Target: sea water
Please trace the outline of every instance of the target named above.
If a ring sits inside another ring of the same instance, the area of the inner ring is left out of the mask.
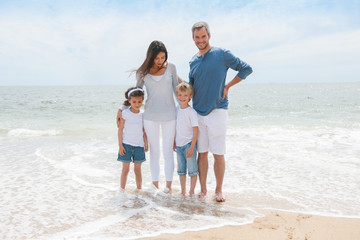
[[[121,164],[116,161],[118,148],[115,118],[118,107],[122,104],[124,92],[128,86],[88,87],[81,86],[61,87],[0,87],[0,239],[134,239],[146,236],[155,236],[161,233],[176,233],[227,225],[238,225],[250,223],[261,215],[255,210],[265,208],[309,213],[328,216],[351,217],[360,217],[360,83],[254,84],[244,82],[230,89],[229,117],[227,139],[226,170],[223,189],[227,202],[219,204],[214,201],[215,178],[213,171],[213,157],[209,157],[208,195],[205,200],[181,196],[176,168],[174,174],[174,193],[170,196],[150,188],[149,154],[142,167],[143,179],[143,189],[137,192],[133,171],[129,175],[125,194],[118,193]],[[164,176],[161,172],[160,188],[164,187]],[[196,193],[200,190],[198,183]]]

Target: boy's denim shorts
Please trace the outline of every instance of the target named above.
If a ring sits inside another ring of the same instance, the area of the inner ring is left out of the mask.
[[[118,157],[117,160],[123,162],[129,163],[132,162],[137,163],[141,163],[145,161],[146,160],[145,156],[144,147],[133,146],[126,144],[123,143],[123,147],[124,147],[126,152],[124,156],[123,156],[118,153]]]
[[[181,147],[176,146],[177,156],[177,160],[178,166],[177,171],[178,175],[186,175],[188,169],[188,174],[189,176],[193,176],[198,175],[199,171],[198,172],[198,167],[196,159],[197,155],[197,146],[195,145],[192,157],[188,158],[186,158],[186,153],[189,148],[190,148],[191,144],[191,142]]]

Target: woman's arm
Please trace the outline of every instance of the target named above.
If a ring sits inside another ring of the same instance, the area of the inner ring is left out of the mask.
[[[178,83],[180,83],[184,82],[182,78],[179,76],[177,76],[178,80]]]
[[[116,119],[117,127],[120,128],[120,124],[122,117],[122,109],[119,109],[117,113]]]
[[[136,87],[141,88],[143,88],[144,83],[144,79],[145,78],[141,77],[141,74],[137,72],[136,75],[136,82],[137,80],[136,85]]]
[[[122,143],[123,137],[123,131],[124,127],[125,119],[121,118],[120,119],[118,130],[118,136],[119,150],[119,154],[123,156],[124,156],[126,152],[125,148],[124,148]]]
[[[147,152],[148,150],[148,142],[146,133],[144,127],[143,129],[143,133],[144,147],[144,151]]]

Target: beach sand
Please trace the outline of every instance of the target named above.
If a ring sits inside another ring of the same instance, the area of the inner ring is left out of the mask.
[[[239,226],[228,226],[200,231],[190,232],[186,232],[179,234],[163,234],[159,236],[151,238],[144,238],[144,239],[158,240],[199,239],[220,240],[243,239],[250,240],[254,239],[281,240],[360,240],[360,218],[344,218],[326,217],[296,213],[284,212],[276,210],[259,210],[259,212],[264,215],[264,217],[258,218],[251,224]]]

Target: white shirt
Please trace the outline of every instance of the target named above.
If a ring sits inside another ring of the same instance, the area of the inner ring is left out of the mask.
[[[156,77],[160,77],[159,81],[154,80],[150,74],[145,75],[143,79],[141,79],[139,73],[137,76],[137,82],[136,86],[141,88],[145,85],[147,97],[145,102],[144,111],[144,119],[152,121],[170,121],[176,119],[175,114],[175,110],[176,108],[174,98],[174,93],[175,89],[178,84],[177,74],[175,65],[169,62],[166,69],[162,76],[154,76]]]
[[[130,109],[132,108],[127,108],[122,111],[122,117],[125,121],[123,132],[123,143],[133,146],[135,146],[144,147],[143,132],[143,113],[141,112],[137,113],[133,113]]]
[[[190,106],[184,109],[181,109],[180,106],[177,106],[176,111],[177,115],[176,128],[176,146],[183,146],[187,144],[192,141],[193,135],[193,127],[197,127],[198,125],[198,119],[196,111],[191,107]]]
[[[165,74],[161,75],[153,75],[149,74],[152,78],[153,80],[157,81],[157,82],[161,80],[164,75]]]

